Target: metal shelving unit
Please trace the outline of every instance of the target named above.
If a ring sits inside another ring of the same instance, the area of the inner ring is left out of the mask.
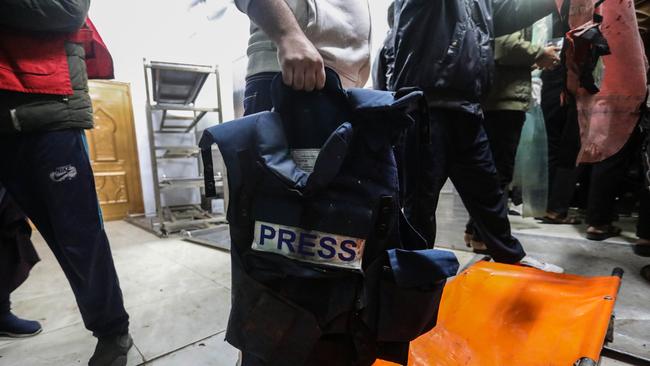
[[[147,97],[146,110],[156,205],[156,217],[151,224],[152,231],[163,237],[176,232],[190,233],[194,230],[205,231],[225,222],[223,215],[213,215],[199,204],[190,203],[171,206],[163,204],[163,196],[169,192],[181,189],[199,189],[202,201],[205,201],[203,169],[197,140],[201,132],[198,128],[199,122],[209,113],[217,113],[219,123],[223,122],[219,72],[217,66],[196,65],[151,61],[143,60]],[[196,159],[197,169],[195,175],[169,177],[161,173],[160,165],[180,159]],[[216,78],[216,106],[197,106],[196,102],[206,82],[212,74]],[[180,138],[190,135],[193,145],[157,145],[157,137],[165,134],[176,135]],[[224,188],[220,176],[216,176],[217,187]],[[160,123],[155,123],[155,114],[160,116]]]

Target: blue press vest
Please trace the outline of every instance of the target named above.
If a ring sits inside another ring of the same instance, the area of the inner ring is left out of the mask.
[[[230,224],[233,268],[233,301],[226,340],[244,352],[253,354],[270,365],[304,365],[323,336],[351,335],[356,349],[350,364],[370,365],[379,357],[397,362],[406,362],[409,341],[434,327],[441,294],[446,278],[456,274],[458,263],[453,253],[426,248],[426,243],[408,224],[400,211],[398,174],[393,147],[403,133],[414,121],[407,113],[418,106],[423,94],[415,89],[394,93],[360,89],[343,90],[337,75],[328,69],[326,88],[315,93],[296,92],[283,85],[279,77],[272,83],[274,111],[259,113],[207,129],[201,139],[206,175],[206,192],[213,190],[211,148],[214,143],[218,145],[226,166],[229,191],[228,220]]]

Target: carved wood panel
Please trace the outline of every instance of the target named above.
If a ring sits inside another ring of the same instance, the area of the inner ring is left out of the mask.
[[[93,104],[95,128],[87,131],[89,151],[94,172],[96,189],[105,220],[114,220],[121,219],[130,214],[138,214],[144,212],[134,123],[129,84],[111,81],[89,81],[89,88]]]
[[[118,162],[117,151],[117,147],[115,135],[117,131],[117,124],[114,116],[104,108],[99,105],[94,112],[94,120],[95,126],[91,134],[90,146],[93,146],[93,152],[91,155],[94,161],[109,162]]]

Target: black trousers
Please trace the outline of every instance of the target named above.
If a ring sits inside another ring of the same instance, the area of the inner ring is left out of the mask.
[[[7,292],[3,291],[0,295],[0,316],[6,314],[10,311],[11,307],[10,298],[10,294]]]
[[[561,105],[561,94],[564,87],[564,71],[561,67],[557,69],[542,73],[543,86],[541,107],[544,115],[548,143],[549,193],[547,210],[563,215],[567,214],[570,203],[573,196],[578,175],[576,167],[576,161],[580,146],[580,135],[575,102],[568,100],[566,105]]]
[[[523,126],[526,118],[526,113],[522,111],[516,111],[502,110],[500,111],[489,111],[485,113],[484,127],[486,132],[496,168],[501,189],[505,191],[512,181],[513,177],[517,150],[519,143]],[[507,206],[507,193],[504,197],[504,201]]]
[[[489,111],[485,113],[484,127],[488,138],[491,151],[497,171],[500,188],[504,193],[502,197],[504,205],[508,207],[508,187],[513,179],[514,170],[517,150],[526,116],[526,112],[520,111],[499,110],[501,111]],[[472,234],[475,240],[482,241],[480,233],[474,226],[474,221],[471,217],[466,226],[466,232]]]
[[[10,294],[26,280],[32,267],[40,260],[31,240],[31,234],[32,230],[27,221],[25,215],[12,198],[7,192],[5,188],[0,184],[0,314],[6,313],[10,311]]]
[[[73,290],[86,327],[98,337],[127,333],[128,329],[128,316],[124,308],[123,299],[108,240],[104,229],[83,130],[69,129],[58,131],[0,136],[0,181],[43,236],[60,264]]]
[[[405,146],[405,158],[403,159],[405,207],[405,212],[410,221],[432,246],[435,242],[436,228],[435,214],[440,192],[446,180],[450,178],[459,193],[464,204],[473,220],[473,224],[488,248],[489,252],[496,261],[507,263],[516,263],[524,257],[525,253],[519,241],[512,236],[502,189],[481,117],[467,113],[447,109],[433,108],[429,110],[430,124],[430,135],[423,138],[421,128],[412,128],[409,132]]]
[[[591,226],[602,226],[610,224],[617,219],[616,208],[616,198],[619,191],[619,187],[624,178],[625,172],[630,162],[631,154],[635,151],[635,147],[638,140],[634,134],[619,152],[600,162],[589,164],[591,169],[588,198],[587,217],[587,224]]]
[[[644,186],[640,195],[640,203],[639,216],[637,224],[637,237],[643,239],[650,240],[650,191]]]

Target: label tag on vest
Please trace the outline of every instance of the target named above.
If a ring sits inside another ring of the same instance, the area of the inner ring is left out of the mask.
[[[316,231],[310,231],[299,228],[258,221],[255,224],[254,239],[251,248],[257,251],[279,254],[289,258],[303,262],[340,268],[357,270],[361,270],[362,260],[365,244],[365,240]]]
[[[320,149],[292,149],[291,152],[292,157],[298,167],[308,173],[312,173],[318,156],[320,152]]]

